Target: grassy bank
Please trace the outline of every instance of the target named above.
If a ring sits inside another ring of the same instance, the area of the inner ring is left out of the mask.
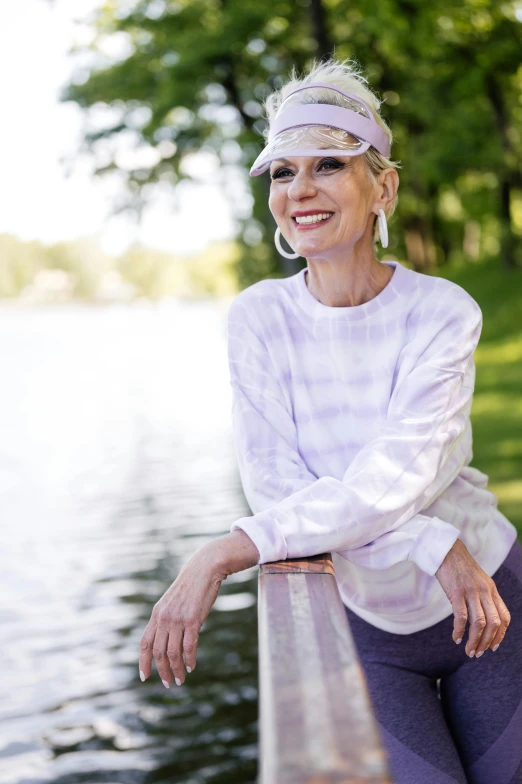
[[[490,476],[489,488],[499,497],[499,508],[517,528],[522,540],[522,270],[507,271],[496,261],[438,270],[437,275],[450,279],[464,288],[479,304],[483,313],[483,330],[475,356],[477,372],[473,407],[471,416],[473,428],[473,456],[472,464]]]

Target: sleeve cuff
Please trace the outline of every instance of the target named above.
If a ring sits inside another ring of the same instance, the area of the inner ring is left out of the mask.
[[[454,526],[436,517],[432,517],[429,525],[426,525],[420,533],[415,544],[410,553],[409,560],[414,562],[421,570],[432,576],[434,576],[440,565],[460,534],[460,530]]]
[[[276,520],[266,511],[257,514],[251,517],[243,517],[233,523],[230,527],[230,532],[241,529],[249,536],[256,546],[260,554],[258,565],[269,562],[273,562],[287,559],[287,546],[286,541]]]

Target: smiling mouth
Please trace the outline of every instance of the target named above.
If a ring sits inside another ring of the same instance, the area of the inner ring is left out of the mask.
[[[319,219],[315,216],[307,216],[300,219],[300,222],[297,221],[296,217],[292,217],[292,219],[299,230],[315,228],[322,225],[327,223],[332,218],[335,213],[331,213],[327,218],[319,218]],[[310,218],[314,218],[311,221]]]

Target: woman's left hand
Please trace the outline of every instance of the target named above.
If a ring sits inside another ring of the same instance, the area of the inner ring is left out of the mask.
[[[152,666],[152,658],[156,659],[156,667],[164,685],[170,689],[173,673],[177,684],[181,685],[185,681],[184,659],[187,672],[191,672],[196,666],[196,655],[200,630],[208,614],[218,595],[221,583],[228,575],[218,567],[216,560],[214,542],[209,542],[197,551],[184,566],[174,582],[154,606],[150,620],[141,639],[139,663],[141,680],[150,677]]]

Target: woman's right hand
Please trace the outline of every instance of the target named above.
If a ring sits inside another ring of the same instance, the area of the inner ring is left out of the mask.
[[[456,643],[463,638],[468,619],[470,623],[469,637],[466,646],[467,656],[479,656],[491,646],[494,651],[503,639],[511,619],[511,615],[499,594],[492,578],[488,576],[471,555],[463,542],[457,539],[435,574],[452,605],[454,616],[453,639]]]

